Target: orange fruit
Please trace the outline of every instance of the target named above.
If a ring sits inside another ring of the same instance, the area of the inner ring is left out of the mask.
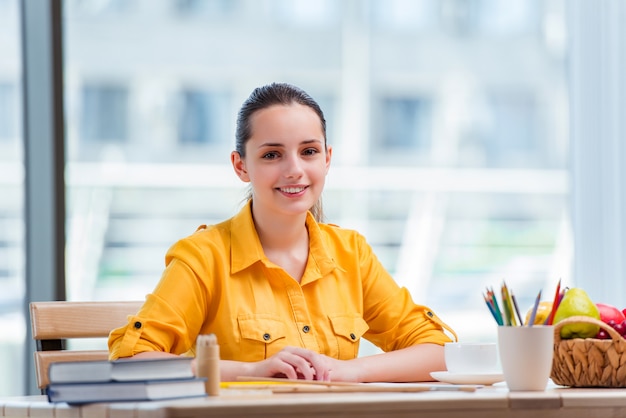
[[[552,301],[541,301],[539,304],[533,325],[543,324],[551,312],[553,303]],[[531,314],[532,314],[533,306],[531,306],[528,311],[525,318],[525,325],[529,323]]]

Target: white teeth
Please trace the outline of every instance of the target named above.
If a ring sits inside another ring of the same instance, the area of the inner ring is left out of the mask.
[[[304,190],[304,187],[288,187],[286,188],[281,188],[280,190],[286,193],[298,193]]]

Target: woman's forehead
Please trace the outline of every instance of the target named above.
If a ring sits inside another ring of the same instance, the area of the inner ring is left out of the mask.
[[[322,125],[320,118],[314,110],[307,106],[299,104],[292,104],[288,105],[274,105],[257,111],[251,118],[251,138],[262,138],[268,140],[274,139],[279,140],[283,136],[289,138],[295,137],[302,139],[305,137],[309,139],[319,139],[324,137]]]

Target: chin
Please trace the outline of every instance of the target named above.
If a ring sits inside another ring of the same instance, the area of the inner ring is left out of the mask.
[[[296,205],[291,205],[283,206],[281,212],[291,215],[299,215],[304,214],[314,205],[312,204],[300,204],[300,203]]]

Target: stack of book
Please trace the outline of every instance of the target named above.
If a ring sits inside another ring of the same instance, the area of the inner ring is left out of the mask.
[[[206,396],[205,378],[196,378],[191,367],[192,357],[170,357],[155,359],[123,359],[112,361],[86,361],[51,363],[49,370],[49,384],[46,388],[46,393],[50,402],[65,402],[71,404],[83,404],[97,402],[141,401],[171,399],[189,397]]]

